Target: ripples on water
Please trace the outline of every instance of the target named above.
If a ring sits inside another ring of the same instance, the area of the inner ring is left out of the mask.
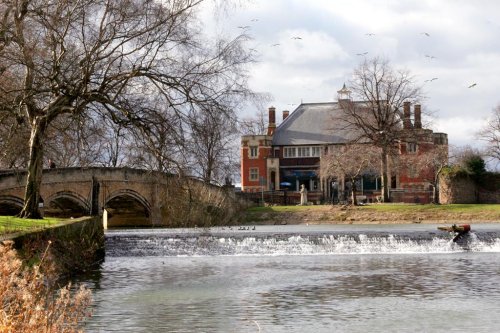
[[[499,262],[500,242],[495,232],[478,232],[465,248],[452,243],[446,234],[419,232],[412,239],[407,232],[363,231],[339,233],[267,233],[251,235],[244,233],[207,235],[205,231],[197,235],[166,232],[121,231],[107,234],[107,257],[102,269],[87,281],[95,290],[95,316],[86,324],[89,332],[310,332],[494,332],[500,325],[500,319],[495,315],[500,309],[500,267]]]

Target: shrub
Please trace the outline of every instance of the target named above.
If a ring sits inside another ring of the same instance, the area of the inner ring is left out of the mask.
[[[51,270],[46,268],[41,273],[41,266],[51,266],[45,254],[41,259],[39,263],[31,267],[24,266],[10,242],[6,242],[0,245],[0,299],[2,299],[2,310],[0,314],[0,332],[41,332],[52,333],[59,332],[66,333],[82,331],[81,324],[83,319],[90,316],[91,291],[82,286],[75,291],[70,284],[58,289],[56,285],[56,276],[50,274]]]

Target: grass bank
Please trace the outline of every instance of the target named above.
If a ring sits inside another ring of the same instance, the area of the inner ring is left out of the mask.
[[[0,216],[0,235],[8,234],[12,233],[42,229],[58,224],[62,220],[57,218],[31,219],[26,219],[10,216]]]
[[[316,224],[384,223],[440,223],[479,222],[500,222],[500,204],[471,204],[437,205],[388,204],[375,204],[366,206],[348,207],[326,205],[308,206],[287,206],[253,207],[247,210],[241,218],[241,223],[248,224],[299,224],[303,223]]]

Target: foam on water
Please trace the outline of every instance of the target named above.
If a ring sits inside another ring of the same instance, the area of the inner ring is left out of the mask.
[[[435,233],[383,233],[379,232],[363,233],[340,233],[330,234],[320,233],[308,234],[264,233],[252,235],[237,234],[231,235],[212,235],[204,233],[195,234],[189,233],[180,235],[163,232],[140,233],[119,232],[107,234],[106,251],[108,256],[250,256],[254,255],[265,256],[290,255],[337,255],[360,254],[401,254],[424,253],[446,253],[470,251],[475,252],[500,252],[500,236],[488,234],[480,235],[473,232],[464,240],[454,243],[451,237],[445,233],[436,235]]]

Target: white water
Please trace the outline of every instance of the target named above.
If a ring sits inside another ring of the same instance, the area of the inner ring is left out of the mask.
[[[496,332],[500,324],[500,265],[500,227],[486,225],[473,227],[473,233],[466,244],[454,244],[447,233],[437,232],[435,226],[378,227],[324,227],[258,228],[254,230],[128,230],[111,231],[107,235],[107,255],[102,268],[86,281],[94,289],[95,307],[94,314],[85,327],[90,332],[274,332],[282,333],[363,332]]]
[[[495,230],[471,232],[465,240],[456,243],[452,241],[453,236],[445,232],[436,232],[432,226],[428,226],[428,230],[421,230],[409,227],[405,229],[393,230],[372,227],[365,230],[335,230],[327,226],[322,229],[289,230],[281,228],[278,233],[269,228],[259,227],[256,231],[250,230],[241,231],[237,229],[233,231],[217,229],[213,230],[205,230],[179,229],[174,231],[162,229],[153,231],[149,229],[108,232],[108,256],[207,256],[230,255],[238,256],[245,255],[271,256],[282,255],[385,254],[438,253],[448,253],[469,251],[476,252],[500,252],[500,232]]]

